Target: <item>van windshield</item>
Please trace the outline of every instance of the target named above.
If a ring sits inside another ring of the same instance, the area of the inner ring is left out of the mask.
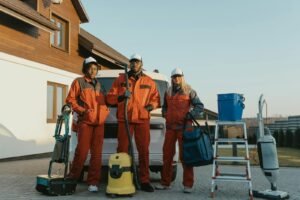
[[[158,80],[154,80],[155,82],[160,95],[160,103],[161,107],[163,105],[165,92],[167,91],[168,86],[168,82],[166,81]]]
[[[163,104],[164,95],[168,87],[168,83],[167,81],[159,80],[154,80],[155,82],[160,95],[160,102],[162,106]],[[102,90],[105,94],[109,91],[112,86],[113,82],[114,82],[115,78],[107,78],[101,77],[96,79],[100,82]]]
[[[116,78],[98,78],[96,79],[100,82],[102,91],[106,94],[107,93],[109,92],[110,88],[111,88],[113,83],[115,79]]]

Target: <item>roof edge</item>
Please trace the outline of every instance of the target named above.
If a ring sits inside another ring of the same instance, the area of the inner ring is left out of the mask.
[[[119,52],[104,42],[100,39],[85,30],[86,29],[80,28],[80,31],[79,38],[81,38],[79,41],[82,46],[86,48],[88,47],[89,48],[88,50],[90,51],[97,52],[101,55],[105,56],[105,57],[110,59],[107,60],[113,60],[124,63],[124,62],[127,63],[129,62],[128,58],[127,58]],[[85,41],[85,45],[84,43]]]
[[[71,0],[75,8],[80,19],[82,23],[86,23],[89,22],[89,18],[87,13],[84,8],[81,2],[81,0]]]

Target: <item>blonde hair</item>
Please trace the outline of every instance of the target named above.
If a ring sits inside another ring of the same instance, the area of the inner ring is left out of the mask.
[[[182,78],[181,85],[180,83],[181,89],[184,95],[189,95],[191,91],[191,86],[188,84],[186,82],[184,78],[184,76],[180,77]],[[171,87],[168,88],[167,94],[170,96],[172,96],[173,86],[173,82],[171,79]]]

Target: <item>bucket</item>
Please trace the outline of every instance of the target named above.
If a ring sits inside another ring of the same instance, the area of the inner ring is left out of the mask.
[[[219,121],[239,121],[242,119],[242,115],[244,107],[245,107],[244,103],[243,103],[245,99],[242,94],[233,93],[230,93],[226,94],[218,94],[218,115]]]

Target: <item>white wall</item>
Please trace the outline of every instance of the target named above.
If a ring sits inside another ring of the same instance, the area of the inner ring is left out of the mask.
[[[0,52],[0,159],[5,158],[26,155],[48,152],[53,151],[54,138],[53,138],[55,123],[49,124],[47,122],[47,81],[49,81],[64,84],[70,86],[74,78],[78,77],[79,75],[61,70],[42,64],[20,58]]]

